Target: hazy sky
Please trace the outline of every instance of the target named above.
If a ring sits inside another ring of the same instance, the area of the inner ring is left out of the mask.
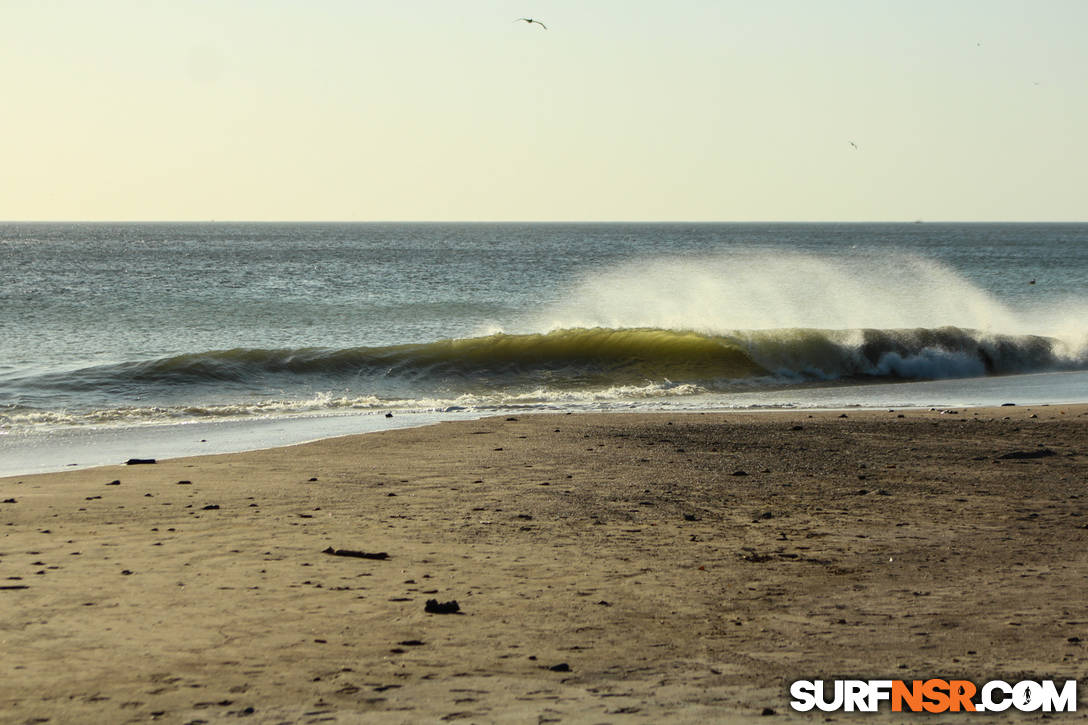
[[[256,0],[4,0],[0,5],[0,219],[11,220],[967,220],[1088,220],[1088,2],[1082,0]],[[514,21],[523,15],[541,19],[549,29]]]

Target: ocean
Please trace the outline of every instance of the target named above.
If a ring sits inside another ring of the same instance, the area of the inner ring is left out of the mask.
[[[0,223],[0,475],[155,457],[256,448],[339,434],[514,411],[693,410],[1039,404],[1088,401],[1088,224],[761,224],[487,223]]]

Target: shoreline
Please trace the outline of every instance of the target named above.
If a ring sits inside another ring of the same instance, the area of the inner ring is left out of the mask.
[[[248,419],[199,419],[157,424],[68,426],[52,431],[0,430],[0,476],[63,471],[115,464],[134,457],[164,460],[189,456],[245,452],[371,432],[500,415],[574,414],[715,413],[794,411],[913,409],[968,407],[974,408],[995,407],[1010,402],[1018,406],[1072,405],[1086,402],[1083,391],[1088,389],[1088,370],[1006,376],[856,385],[834,385],[620,402],[541,408],[514,406],[506,409],[437,411],[390,408],[395,416],[387,418],[384,411],[298,415]]]
[[[359,435],[484,416],[452,412],[448,413],[400,413],[389,420],[379,413],[302,416],[262,419],[200,420],[166,424],[73,427],[44,432],[20,432],[0,436],[0,477],[79,470],[119,464],[130,458],[153,458],[163,461],[195,456],[241,453],[320,441],[343,436]]]
[[[558,719],[577,722],[747,721],[770,709],[787,721],[811,722],[814,715],[789,710],[788,683],[799,678],[1083,679],[1088,671],[1088,605],[1081,595],[1088,572],[1088,404],[918,410],[603,413],[508,415],[329,439],[287,447],[0,479],[0,602],[5,605],[0,722],[194,722],[249,717],[251,722],[390,722]],[[427,614],[424,603],[458,601],[460,615]],[[328,555],[328,548],[388,554],[383,560]]]

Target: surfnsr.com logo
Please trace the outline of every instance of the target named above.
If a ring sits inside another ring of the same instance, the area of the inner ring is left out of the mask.
[[[1077,686],[1076,680],[1068,680],[1060,685],[1054,680],[1009,682],[994,679],[979,686],[966,680],[929,679],[908,681],[900,680],[800,680],[793,682],[790,688],[790,706],[796,711],[805,712],[817,709],[821,711],[872,712],[887,708],[894,712],[1002,712],[1011,708],[1023,712],[1076,712]]]

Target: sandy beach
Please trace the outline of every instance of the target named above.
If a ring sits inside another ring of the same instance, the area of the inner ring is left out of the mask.
[[[740,722],[768,717],[795,722],[852,719],[848,714],[792,713],[788,687],[796,679],[956,677],[969,680],[1084,679],[1088,673],[1088,405],[972,409],[751,413],[528,415],[453,422],[253,452],[0,479],[0,721],[5,723],[420,722]],[[459,606],[451,615],[424,611],[431,599]]]

